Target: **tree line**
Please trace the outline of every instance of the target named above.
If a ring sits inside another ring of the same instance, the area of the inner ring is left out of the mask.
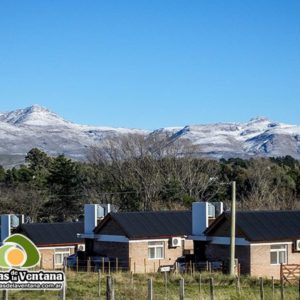
[[[229,207],[231,195],[230,182],[234,180],[237,182],[237,200],[238,208],[243,210],[264,209],[293,209],[300,208],[300,165],[299,161],[291,157],[243,159],[237,158],[216,160],[194,157],[191,145],[173,142],[169,145],[163,144],[158,140],[145,140],[141,137],[133,135],[128,137],[109,141],[100,147],[95,147],[90,150],[87,162],[74,161],[62,155],[51,157],[44,152],[35,148],[28,152],[24,165],[16,168],[6,169],[0,166],[0,213],[21,213],[29,216],[32,220],[41,222],[74,220],[83,216],[83,203],[111,203],[115,205],[122,211],[178,209],[189,209],[192,202],[197,200],[212,201],[216,200],[224,201]]]

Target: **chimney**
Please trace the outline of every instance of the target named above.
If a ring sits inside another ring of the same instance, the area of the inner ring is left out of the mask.
[[[11,215],[1,215],[1,243],[9,236],[11,235]]]
[[[214,219],[219,215],[223,213],[223,203],[221,202],[216,202],[212,203],[206,202],[193,202],[192,205],[192,235],[194,236],[198,236],[202,235],[205,230],[209,225],[209,221],[210,219]]]
[[[84,233],[87,234],[92,234],[94,229],[97,225],[98,209],[98,205],[96,204],[85,204],[84,207]]]
[[[0,224],[1,229],[0,234],[1,234],[0,239],[1,244],[3,241],[4,240],[12,234],[17,227],[24,223],[24,215],[6,214],[0,216]]]
[[[84,234],[93,234],[93,232],[94,228],[98,225],[98,221],[99,219],[103,219],[107,214],[111,212],[112,206],[111,208],[111,204],[105,204],[101,205],[97,204],[85,204],[84,207]]]
[[[192,205],[192,234],[193,236],[202,235],[204,230],[208,227],[208,202],[193,202]]]

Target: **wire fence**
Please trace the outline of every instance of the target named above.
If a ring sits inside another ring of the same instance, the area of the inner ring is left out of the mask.
[[[61,292],[49,292],[45,291],[29,292],[16,292],[10,291],[8,299],[66,299],[83,300],[87,299],[117,300],[122,299],[135,300],[139,299],[156,300],[171,300],[176,299],[185,300],[197,300],[250,299],[269,300],[273,299],[288,300],[295,300],[300,298],[300,290],[299,285],[284,285],[279,281],[260,278],[252,278],[245,276],[240,276],[232,277],[216,272],[195,272],[191,274],[185,273],[181,274],[169,272],[156,273],[150,274],[135,274],[131,272],[117,272],[109,274],[100,272],[87,272],[66,270],[67,286],[65,298],[62,296]]]

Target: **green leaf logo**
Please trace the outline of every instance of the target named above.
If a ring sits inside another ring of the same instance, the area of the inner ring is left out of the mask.
[[[23,235],[19,234],[14,234],[3,240],[3,244],[0,248],[0,267],[5,268],[31,268],[35,266],[39,263],[40,259],[40,254],[37,248],[33,243],[33,242]]]

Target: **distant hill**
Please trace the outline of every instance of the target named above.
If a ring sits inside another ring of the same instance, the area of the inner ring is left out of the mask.
[[[35,146],[51,155],[63,154],[74,159],[84,160],[91,146],[100,146],[108,139],[114,139],[131,134],[137,134],[145,137],[161,137],[168,145],[178,141],[186,141],[193,145],[194,155],[199,157],[224,158],[237,157],[246,158],[258,156],[281,156],[290,155],[300,160],[300,126],[269,121],[267,118],[255,118],[246,123],[223,123],[200,125],[189,125],[182,128],[176,127],[162,128],[151,132],[147,130],[105,127],[100,127],[76,124],[65,120],[61,117],[45,108],[37,105],[26,108],[0,114],[0,164],[7,166],[21,163],[26,153]]]

